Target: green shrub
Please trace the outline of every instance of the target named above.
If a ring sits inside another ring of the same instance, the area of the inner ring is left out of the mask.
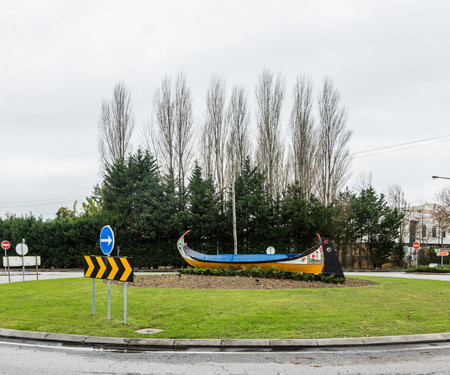
[[[253,277],[266,278],[289,279],[304,281],[321,281],[327,283],[341,283],[345,282],[345,278],[336,278],[334,274],[327,276],[319,274],[289,272],[284,270],[280,271],[276,271],[274,267],[264,270],[258,267],[254,267],[250,269],[237,267],[229,267],[225,269],[217,268],[213,269],[207,268],[185,268],[177,270],[182,274],[204,275],[208,276],[212,275],[217,276],[230,276]]]
[[[424,266],[420,266],[416,268],[409,268],[405,271],[408,272],[421,272],[440,273],[450,273],[450,265],[439,265],[435,267]]]

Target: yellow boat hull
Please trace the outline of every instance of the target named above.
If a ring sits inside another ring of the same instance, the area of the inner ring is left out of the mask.
[[[324,265],[322,264],[294,264],[272,263],[269,262],[265,263],[242,263],[237,265],[232,263],[223,263],[205,262],[189,259],[183,257],[187,263],[196,268],[216,268],[225,269],[231,267],[238,267],[250,269],[257,267],[266,270],[273,267],[274,269],[279,271],[284,270],[288,272],[311,273],[316,273],[318,274],[322,272]]]

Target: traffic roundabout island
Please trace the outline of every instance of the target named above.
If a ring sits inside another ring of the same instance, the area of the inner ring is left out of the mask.
[[[2,293],[2,321],[11,323],[0,329],[0,337],[3,341],[28,342],[44,342],[50,345],[68,345],[130,350],[179,350],[201,348],[216,350],[251,349],[256,350],[299,350],[309,348],[442,343],[449,346],[450,332],[442,319],[449,321],[444,309],[448,304],[448,281],[410,280],[388,277],[348,277],[340,283],[256,277],[177,274],[137,274],[129,289],[131,324],[121,324],[124,287],[116,285],[111,289],[113,320],[105,325],[106,311],[106,285],[101,282],[95,282],[97,311],[92,315],[90,294],[94,285],[77,273],[77,277],[57,280],[33,281],[25,289],[17,283],[1,286],[12,293]],[[26,296],[26,303],[18,303],[17,294]],[[414,299],[408,297],[412,290],[416,294]],[[149,333],[136,331],[147,328]],[[27,324],[17,322],[17,316]],[[55,324],[55,314],[60,318]],[[282,316],[283,320],[274,319]],[[54,332],[77,333],[68,334]]]
[[[346,278],[343,282],[335,283],[320,281],[309,281],[275,278],[228,276],[196,275],[183,274],[154,274],[150,275],[139,275],[135,276],[134,283],[130,283],[130,286],[149,288],[170,288],[193,289],[307,289],[338,288],[365,287],[378,284],[377,282],[358,278]]]

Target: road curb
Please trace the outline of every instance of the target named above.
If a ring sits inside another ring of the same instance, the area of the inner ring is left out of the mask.
[[[346,347],[358,347],[378,345],[397,345],[450,342],[450,333],[444,333],[398,336],[357,337],[343,338],[308,339],[170,339],[148,338],[126,338],[90,336],[27,331],[0,329],[0,338],[28,341],[56,342],[68,345],[107,348],[114,348],[142,350],[161,350],[168,349],[175,350],[209,348],[219,350],[243,349],[278,350],[292,350],[305,348]]]

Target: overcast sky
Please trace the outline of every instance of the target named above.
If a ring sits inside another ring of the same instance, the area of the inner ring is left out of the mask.
[[[74,200],[83,201],[100,181],[97,142],[97,126],[102,100],[111,98],[115,83],[123,80],[131,93],[136,125],[133,143],[136,149],[145,122],[151,118],[153,95],[165,75],[172,77],[182,70],[192,91],[196,126],[201,126],[204,119],[206,90],[213,74],[224,74],[229,92],[234,84],[245,86],[252,102],[258,76],[264,68],[285,75],[287,92],[284,105],[283,126],[287,128],[292,87],[298,74],[309,75],[316,85],[316,96],[324,77],[330,77],[341,94],[341,104],[348,109],[347,128],[353,132],[350,148],[354,155],[348,187],[355,187],[362,174],[372,174],[372,184],[378,193],[387,192],[388,185],[401,184],[409,202],[415,204],[433,201],[434,194],[449,184],[446,180],[432,180],[431,175],[450,176],[450,1],[298,1],[196,1],[72,1],[15,1],[0,0],[0,177],[0,217],[6,213],[27,214],[52,218],[60,206],[73,206]],[[378,148],[384,149],[370,153],[359,153]]]

